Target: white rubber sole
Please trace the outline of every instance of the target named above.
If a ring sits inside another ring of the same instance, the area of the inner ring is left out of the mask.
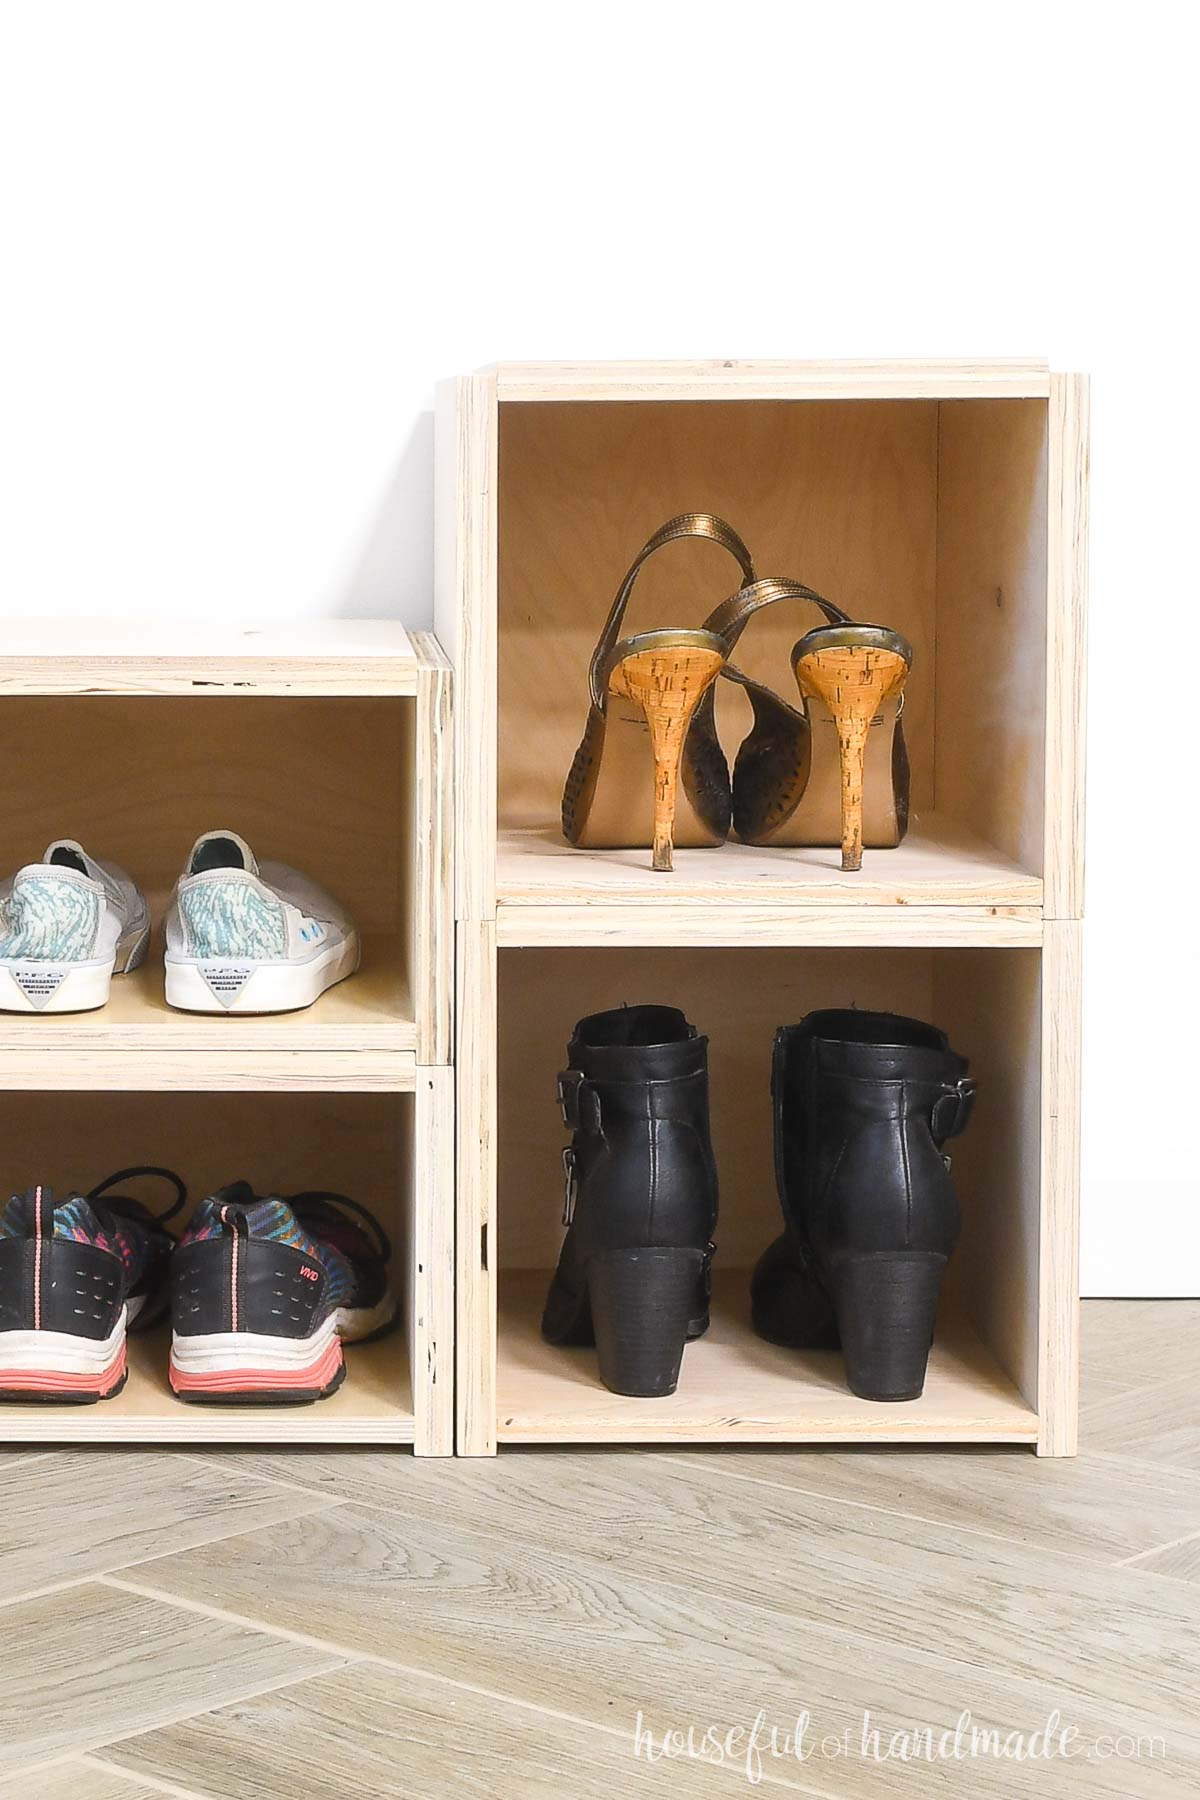
[[[31,1013],[60,1013],[96,1010],[108,1002],[113,974],[129,972],[144,960],[150,937],[150,922],[144,915],[118,942],[113,958],[66,962],[12,958],[0,959],[0,1011]]]
[[[124,1384],[127,1312],[123,1309],[111,1334],[104,1340],[85,1339],[69,1333],[40,1330],[19,1330],[0,1332],[0,1392],[7,1396],[93,1400],[103,1398]]]
[[[301,1368],[315,1360],[336,1339],[351,1343],[369,1336],[390,1323],[396,1313],[396,1298],[389,1292],[375,1308],[339,1308],[308,1338],[296,1339],[262,1333],[230,1332],[183,1336],[173,1332],[171,1356],[180,1368],[197,1373],[211,1373],[254,1367],[285,1371]]]
[[[182,1336],[173,1333],[170,1363],[170,1381],[175,1392],[197,1399],[259,1394],[280,1399],[321,1397],[340,1382],[343,1364],[342,1342],[368,1336],[387,1325],[395,1314],[395,1298],[389,1294],[372,1309],[338,1309],[308,1338],[290,1339],[262,1333],[236,1332]]]
[[[359,944],[356,932],[303,960],[195,959],[168,954],[165,958],[165,996],[168,1004],[179,1010],[214,1013],[263,1014],[300,1010],[312,1004],[324,991],[355,972],[359,962]]]

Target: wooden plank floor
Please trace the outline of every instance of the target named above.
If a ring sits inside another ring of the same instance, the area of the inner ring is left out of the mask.
[[[416,1461],[401,1450],[53,1450],[0,1453],[0,1800],[247,1800],[381,1800],[385,1797],[731,1796],[756,1784],[828,1800],[1155,1799],[1200,1791],[1200,1302],[1088,1302],[1084,1308],[1083,1451],[1076,1461],[1038,1460],[1024,1449],[852,1450],[508,1451],[495,1461]],[[1057,1712],[1068,1746],[1029,1739]]]

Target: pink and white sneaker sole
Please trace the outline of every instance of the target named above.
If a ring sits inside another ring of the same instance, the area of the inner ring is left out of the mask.
[[[0,1333],[0,1400],[90,1403],[110,1398],[123,1388],[127,1375],[126,1354],[126,1317],[124,1310],[108,1339],[97,1341],[46,1330],[14,1330]]]
[[[389,1294],[376,1308],[338,1309],[309,1338],[293,1339],[241,1331],[188,1336],[173,1334],[169,1373],[172,1388],[181,1398],[218,1403],[301,1404],[328,1397],[346,1376],[342,1342],[365,1338],[385,1329],[395,1314],[395,1299]]]

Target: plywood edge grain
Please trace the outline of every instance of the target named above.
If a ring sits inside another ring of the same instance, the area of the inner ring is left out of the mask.
[[[437,418],[435,612],[439,633],[453,663],[455,682],[455,913],[458,918],[485,919],[494,916],[496,808],[497,653],[497,549],[496,510],[497,411],[494,375],[464,377],[439,390]]]
[[[456,1445],[460,1455],[489,1455],[495,1453],[497,1194],[497,979],[495,923],[463,922],[458,926],[456,1104],[456,1272]]]
[[[203,622],[98,618],[70,619],[17,618],[5,621],[0,637],[0,694],[131,694],[204,696],[225,693],[272,695],[413,695],[417,690],[417,661],[409,635],[397,621],[331,619],[256,626],[216,626]]]
[[[1046,917],[1069,920],[1082,916],[1084,895],[1086,692],[1086,632],[1088,565],[1089,382],[1083,374],[1055,374],[1051,379],[1049,415],[1046,791],[1044,868]]]
[[[694,362],[534,363],[498,365],[495,374],[499,402],[692,400],[721,399],[943,399],[967,397],[1045,397],[1049,392],[1049,364],[1035,359],[867,360],[823,361],[753,361],[716,359]]]
[[[1039,1455],[1070,1456],[1077,1451],[1079,1395],[1079,1235],[1080,1175],[1081,925],[1076,921],[1047,921],[1042,961],[1042,1067],[1041,1194],[1038,1318],[1039,1336],[1038,1382]]]
[[[412,1092],[416,1081],[416,1058],[412,1051],[312,1049],[248,1051],[151,1049],[98,1049],[0,1050],[0,1091],[128,1091],[397,1092]]]
[[[414,1449],[417,1455],[448,1456],[454,1451],[455,1233],[455,1116],[454,1069],[443,1066],[417,1069],[409,1286],[411,1368],[415,1425]]]
[[[453,996],[453,816],[454,812],[452,675],[448,660],[431,632],[413,635],[420,662],[417,701],[414,825],[414,892],[411,903],[418,909],[411,940],[414,946],[417,1056],[421,1064],[436,1065],[451,1059]]]
[[[1038,908],[882,906],[878,907],[756,906],[721,900],[694,903],[547,905],[500,904],[497,911],[496,937],[499,947],[572,947],[586,944],[688,946],[751,948],[757,946],[859,946],[990,947],[1035,946],[1042,941],[1042,917]]]

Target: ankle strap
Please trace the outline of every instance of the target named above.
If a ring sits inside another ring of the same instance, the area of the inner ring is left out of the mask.
[[[678,515],[665,523],[647,541],[633,561],[620,586],[594,652],[590,667],[591,698],[596,705],[602,705],[604,670],[609,654],[619,639],[624,614],[637,576],[642,566],[653,553],[672,541],[687,538],[709,539],[719,545],[737,560],[746,583],[754,583],[755,575],[751,556],[744,542],[728,523],[715,514],[704,512],[694,512]]]

